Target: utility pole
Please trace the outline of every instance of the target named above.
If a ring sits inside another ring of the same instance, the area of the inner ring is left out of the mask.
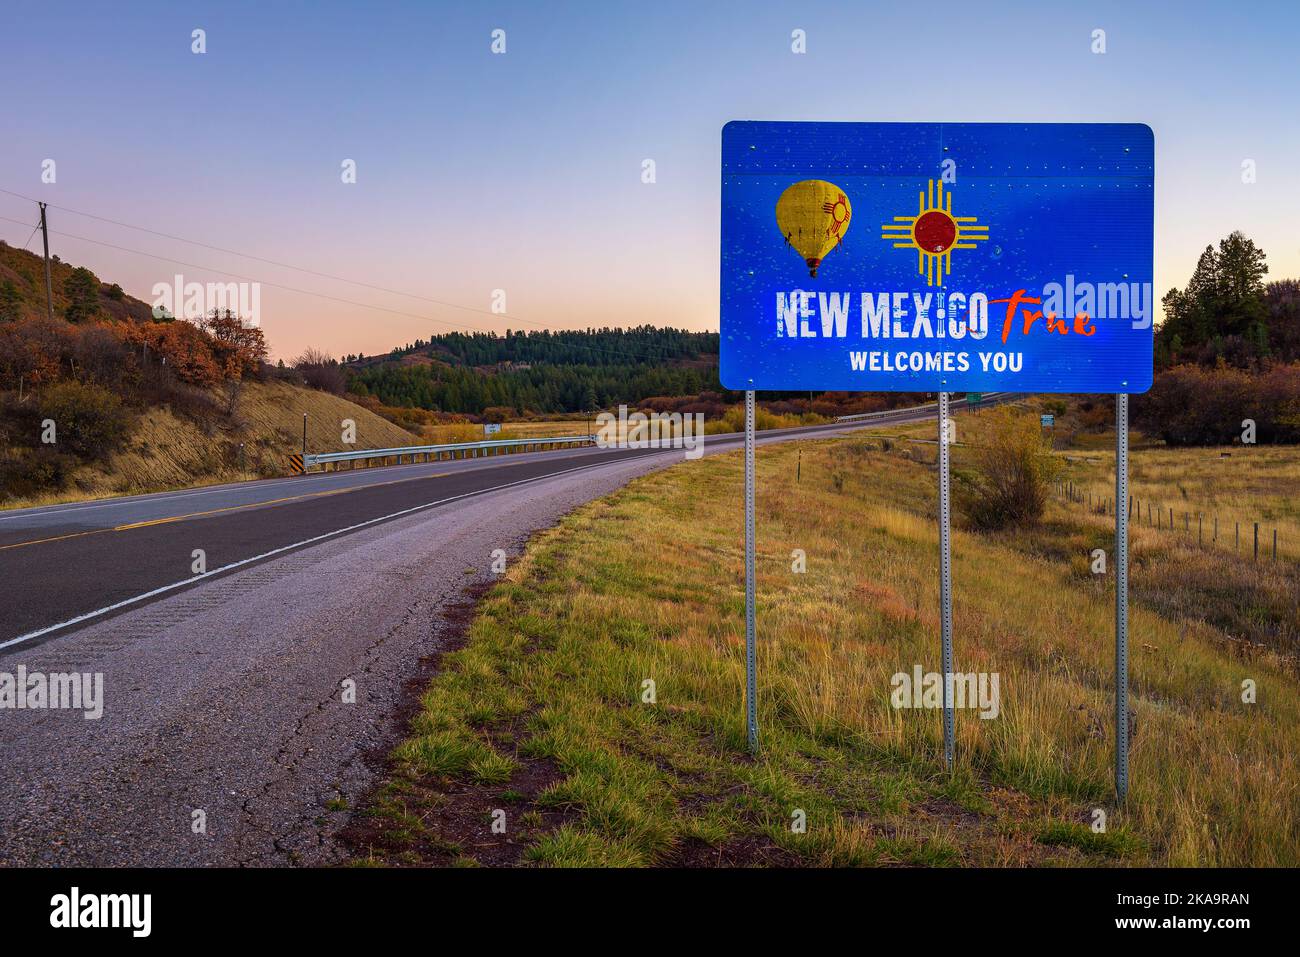
[[[46,219],[46,203],[38,201],[40,209],[40,227],[43,235],[45,279],[47,294],[47,311],[49,320],[53,321],[52,292],[52,285],[47,224]]]

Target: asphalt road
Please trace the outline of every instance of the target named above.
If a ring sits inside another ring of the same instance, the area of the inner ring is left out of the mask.
[[[118,865],[329,864],[344,853],[332,838],[374,781],[387,750],[403,729],[399,702],[411,700],[432,673],[430,661],[469,613],[468,596],[494,579],[489,566],[494,549],[517,557],[528,537],[582,502],[609,493],[637,475],[684,461],[682,450],[601,450],[591,448],[364,470],[0,513],[0,580],[5,583],[0,672],[102,674],[102,717],[88,721],[80,710],[0,710],[0,742],[7,772],[0,776],[0,863]],[[846,426],[820,426],[758,435],[759,444],[845,433]],[[742,436],[707,436],[705,455],[736,449]],[[869,421],[866,428],[934,416],[928,411]],[[204,551],[207,573],[194,573],[194,550]]]

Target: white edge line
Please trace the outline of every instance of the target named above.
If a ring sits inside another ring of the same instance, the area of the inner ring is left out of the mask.
[[[610,462],[603,462],[560,471],[474,491],[419,505],[328,532],[294,543],[282,546],[152,590],[122,601],[16,637],[0,643],[0,650],[35,639],[55,631],[99,617],[112,611],[132,605],[144,600],[263,559],[375,524],[461,499],[590,469],[629,461],[625,458]]]

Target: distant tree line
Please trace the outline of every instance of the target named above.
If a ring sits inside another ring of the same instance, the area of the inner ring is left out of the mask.
[[[643,326],[630,329],[611,328],[564,331],[506,332],[505,336],[483,333],[450,333],[394,350],[389,361],[420,355],[432,361],[419,364],[396,364],[392,361],[349,367],[351,374],[349,389],[357,395],[377,397],[384,405],[477,414],[492,406],[544,413],[579,412],[638,402],[649,397],[693,395],[703,392],[723,392],[717,369],[718,334]]]
[[[387,359],[396,360],[418,353],[453,364],[479,367],[510,363],[550,363],[560,365],[618,365],[655,364],[703,355],[718,355],[719,334],[644,325],[630,328],[603,327],[598,329],[518,331],[507,329],[504,336],[486,332],[453,332],[393,349]]]

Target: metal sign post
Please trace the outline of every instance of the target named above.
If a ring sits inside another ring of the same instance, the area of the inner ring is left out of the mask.
[[[756,588],[755,563],[755,460],[754,456],[755,430],[755,392],[748,389],[745,394],[745,438],[744,451],[745,486],[744,493],[745,527],[746,644],[746,689],[748,745],[751,752],[757,754],[758,742],[756,695],[756,614],[755,610]]]
[[[942,645],[943,689],[942,697],[945,763],[949,771],[953,770],[954,758],[955,719],[953,705],[952,593],[950,532],[951,528],[949,422],[949,392],[938,392],[939,445],[940,562],[941,639]]]
[[[1128,699],[1128,583],[1129,568],[1128,547],[1128,509],[1123,506],[1128,501],[1128,393],[1119,393],[1116,397],[1116,521],[1115,544],[1116,588],[1116,634],[1115,657],[1116,707],[1116,746],[1115,783],[1117,798],[1121,803],[1126,799],[1128,784],[1129,734]]]

